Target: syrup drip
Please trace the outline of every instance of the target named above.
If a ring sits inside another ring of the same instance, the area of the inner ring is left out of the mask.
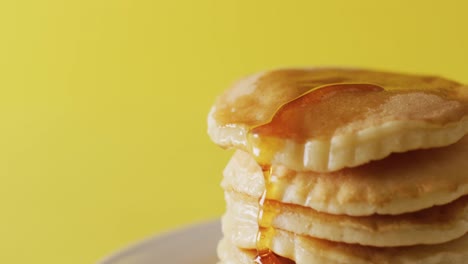
[[[279,189],[272,166],[270,164],[277,150],[281,148],[283,143],[282,138],[288,137],[300,140],[309,136],[308,131],[304,130],[302,126],[303,116],[317,104],[339,94],[346,93],[380,92],[384,88],[370,84],[335,84],[321,87],[312,90],[280,107],[273,117],[270,122],[256,127],[250,130],[248,136],[249,144],[252,150],[251,152],[262,167],[265,183],[265,190],[259,201],[259,207],[258,222],[259,230],[257,236],[257,256],[254,263],[261,264],[281,264],[286,262],[271,251],[271,247],[275,232],[273,222],[276,216],[281,210],[277,203],[273,202],[280,200]]]
[[[283,262],[270,250],[275,231],[273,227],[273,221],[278,213],[280,208],[271,202],[278,198],[276,194],[278,185],[275,185],[275,181],[272,178],[272,170],[271,166],[262,166],[265,182],[265,189],[259,201],[259,207],[258,222],[259,230],[257,234],[257,255],[255,262],[259,264],[280,264]]]
[[[313,138],[330,139],[336,131],[348,124],[364,120],[371,110],[378,109],[394,96],[415,93],[419,97],[421,93],[435,95],[439,98],[463,103],[464,107],[458,107],[460,113],[454,113],[449,121],[457,121],[468,112],[468,93],[459,83],[437,77],[419,76],[374,71],[343,69],[325,69],[290,69],[273,71],[258,78],[249,79],[239,87],[228,90],[216,103],[215,119],[219,124],[227,127],[241,124],[248,128],[247,138],[248,144],[237,146],[245,149],[254,156],[258,164],[264,164],[265,190],[259,202],[260,208],[258,218],[259,229],[257,240],[258,256],[254,262],[263,264],[290,263],[287,259],[277,256],[270,250],[274,231],[272,223],[280,209],[273,201],[281,200],[275,194],[275,178],[270,166],[276,155],[285,148],[285,139],[301,143]],[[432,120],[431,111],[416,107],[409,113],[401,114],[418,114],[420,119]],[[378,83],[380,86],[363,82]],[[391,110],[400,108],[396,105]],[[402,109],[407,108],[403,104]]]

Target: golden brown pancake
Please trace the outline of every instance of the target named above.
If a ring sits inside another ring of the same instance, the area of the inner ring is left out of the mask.
[[[224,147],[240,148],[253,154],[259,162],[266,164],[281,164],[298,171],[309,170],[326,172],[339,170],[345,167],[352,167],[383,158],[394,152],[403,152],[416,149],[445,146],[455,142],[468,132],[468,88],[459,83],[438,77],[413,75],[353,69],[323,68],[319,69],[289,69],[266,72],[248,77],[237,84],[220,96],[211,110],[208,120],[208,131],[214,142]]]
[[[224,239],[219,242],[217,249],[218,255],[221,261],[217,264],[252,264],[254,259],[256,255],[256,250],[252,249],[241,249],[235,246],[227,240]],[[295,262],[286,258],[280,256],[276,256],[281,262],[281,264],[294,264]]]
[[[403,247],[380,248],[333,242],[328,241],[305,236],[296,235],[282,230],[277,230],[274,238],[273,247],[273,251],[284,258],[295,261],[296,264],[464,264],[468,258],[468,235],[446,243],[433,245],[422,245]],[[218,255],[221,259],[221,263],[230,264],[250,264],[255,255],[255,251],[251,249],[244,249],[240,248],[235,245],[225,237],[220,243],[218,247]]]
[[[354,69],[332,68],[310,68],[306,69],[284,69],[259,73],[241,80],[218,98],[208,115],[208,132],[213,141],[222,147],[238,149],[224,171],[222,186],[225,191],[227,210],[222,220],[224,238],[219,242],[218,253],[222,264],[253,263],[254,259],[264,264],[280,263],[317,264],[451,264],[466,263],[468,255],[468,86],[439,77]]]
[[[436,205],[446,204],[468,193],[468,135],[456,143],[446,147],[400,153],[393,154],[385,159],[373,162],[357,167],[344,169],[335,172],[325,173],[308,171],[304,172],[297,172],[280,165],[272,165],[272,176],[275,180],[279,201],[309,207],[321,212],[333,214],[344,214],[358,216],[376,214],[398,214],[416,211]],[[265,189],[264,177],[261,169],[250,154],[242,151],[237,151],[226,167],[222,184],[223,188],[259,198]]]
[[[447,242],[463,236],[468,230],[468,196],[465,196],[449,204],[433,207],[417,212],[390,216],[376,215],[357,217],[320,213],[312,209],[290,204],[269,201],[278,211],[272,222],[273,227],[294,233],[334,241],[355,244],[384,247],[404,246],[422,244],[434,244]],[[223,231],[233,235],[230,240],[247,248],[255,247],[258,228],[258,214],[259,210],[258,199],[247,195],[233,192],[226,192],[225,197],[227,205],[227,211],[223,218]]]

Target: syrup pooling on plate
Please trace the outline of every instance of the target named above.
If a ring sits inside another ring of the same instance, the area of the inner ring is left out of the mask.
[[[277,204],[272,202],[279,200],[279,186],[276,182],[276,178],[271,165],[261,165],[270,163],[271,157],[282,143],[277,138],[290,137],[297,137],[299,140],[310,135],[311,131],[300,124],[305,116],[318,104],[344,94],[382,92],[383,88],[370,84],[335,84],[325,86],[311,91],[282,106],[276,113],[270,122],[264,125],[253,128],[249,132],[249,144],[253,149],[254,156],[262,168],[265,184],[265,190],[259,201],[259,208],[258,222],[259,230],[257,236],[257,255],[255,262],[261,264],[278,264],[282,263],[270,249],[275,231],[273,227],[273,222],[280,209]]]

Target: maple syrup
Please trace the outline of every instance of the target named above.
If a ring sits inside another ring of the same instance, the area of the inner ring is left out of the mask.
[[[456,100],[460,100],[460,90],[461,84],[447,79],[428,76],[421,76],[355,69],[323,68],[313,69],[285,69],[268,72],[253,80],[251,84],[243,83],[225,91],[225,93],[217,99],[214,117],[220,125],[241,124],[251,127],[259,126],[269,121],[273,113],[286,102],[291,101],[309,91],[331,84],[353,83],[358,84],[371,83],[384,88],[388,91],[399,93],[412,92],[426,92],[430,91],[439,96]],[[321,114],[326,116],[326,112]]]
[[[265,124],[253,128],[250,133],[255,135],[270,136],[274,136],[278,138],[286,138],[301,142],[309,138],[319,137],[324,134],[330,134],[337,128],[352,119],[357,119],[361,116],[367,113],[368,109],[381,104],[385,101],[386,97],[379,94],[378,93],[384,90],[382,87],[371,84],[333,84],[319,87],[285,104],[276,112],[271,120]],[[333,119],[326,115],[327,110],[333,110],[334,114],[339,111]],[[356,107],[355,103],[364,103],[359,98],[365,97],[366,103],[366,107],[362,107],[362,104]]]
[[[259,201],[258,225],[259,229],[257,236],[257,256],[254,263],[263,264],[280,264],[284,262],[270,250],[275,231],[273,227],[273,221],[281,209],[275,201],[280,200],[278,189],[275,176],[272,167],[269,163],[272,159],[272,155],[276,154],[275,150],[280,149],[283,143],[282,138],[294,138],[297,140],[302,140],[310,136],[311,131],[300,124],[303,120],[303,116],[312,111],[315,106],[334,97],[348,93],[361,93],[373,93],[382,91],[384,88],[371,84],[332,84],[312,90],[280,107],[273,117],[270,122],[250,129],[248,136],[249,145],[256,160],[262,167],[265,184],[265,190]]]
[[[280,208],[271,202],[278,199],[275,182],[271,180],[272,174],[272,170],[271,166],[262,166],[265,182],[265,189],[259,201],[258,226],[259,230],[257,234],[257,239],[256,243],[257,251],[257,256],[254,263],[263,264],[282,264],[281,260],[270,250],[275,231],[273,227],[273,220],[279,212]]]
[[[455,87],[460,86],[458,83],[439,78],[429,78],[406,75],[360,70],[326,69],[316,69],[312,70],[283,70],[271,72],[258,79],[254,89],[247,87],[238,94],[230,90],[217,102],[216,121],[223,125],[242,124],[248,128],[247,137],[248,150],[262,167],[265,181],[265,190],[259,202],[257,245],[257,256],[254,263],[263,264],[275,264],[294,263],[289,260],[276,255],[271,250],[275,230],[273,226],[273,221],[281,209],[280,204],[274,202],[282,199],[278,194],[278,187],[275,183],[275,176],[271,162],[280,149],[284,149],[285,138],[303,144],[307,139],[316,138],[331,137],[335,131],[344,125],[364,119],[371,109],[377,109],[393,96],[413,92],[426,94],[431,93],[447,99],[459,99]]]

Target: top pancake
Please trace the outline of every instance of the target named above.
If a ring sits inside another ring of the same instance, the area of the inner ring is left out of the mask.
[[[445,146],[455,142],[468,132],[468,88],[456,82],[437,77],[412,75],[353,69],[319,68],[317,69],[294,69],[270,71],[247,77],[236,84],[219,97],[210,112],[208,120],[208,131],[213,141],[221,146],[240,148],[253,154],[259,163],[268,164],[281,164],[298,171],[309,170],[323,172],[335,171],[347,167],[354,167],[375,160],[381,159],[394,152],[403,152],[416,149]]]

